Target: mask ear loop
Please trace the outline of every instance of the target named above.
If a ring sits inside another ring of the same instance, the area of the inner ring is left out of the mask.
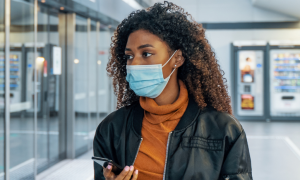
[[[175,51],[169,59],[162,67],[164,67],[172,58],[175,54],[177,50],[175,50]],[[166,79],[168,79],[173,73],[176,69],[176,64],[174,69]]]
[[[162,67],[164,67],[172,58],[175,54],[177,50],[175,50],[175,51],[169,59]]]

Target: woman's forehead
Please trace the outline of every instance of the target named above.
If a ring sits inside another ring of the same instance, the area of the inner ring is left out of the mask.
[[[161,48],[167,45],[166,44],[166,43],[162,41],[159,37],[148,31],[144,30],[137,30],[130,34],[128,38],[126,47],[129,48],[136,48],[140,46],[145,44],[149,44],[156,48]]]

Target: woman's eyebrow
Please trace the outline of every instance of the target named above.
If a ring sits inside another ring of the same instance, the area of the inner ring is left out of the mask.
[[[150,44],[144,44],[146,45],[142,45],[137,48],[140,49],[147,47],[155,47]]]
[[[147,47],[153,47],[154,49],[154,46],[150,44],[145,44],[138,47],[138,49],[141,49]],[[125,48],[125,51],[133,51],[129,48]]]

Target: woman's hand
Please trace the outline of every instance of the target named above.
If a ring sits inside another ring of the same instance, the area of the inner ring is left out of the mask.
[[[138,170],[134,170],[136,171],[133,173],[134,169],[134,167],[132,166],[126,166],[123,170],[119,175],[115,175],[111,170],[112,170],[112,166],[110,165],[109,165],[105,168],[103,168],[103,174],[106,180],[137,180],[138,174]],[[131,175],[133,174],[133,176]],[[131,177],[132,176],[132,179]]]

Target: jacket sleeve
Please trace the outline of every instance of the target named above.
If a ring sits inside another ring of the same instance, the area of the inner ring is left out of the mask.
[[[94,156],[99,157],[108,157],[105,151],[107,149],[106,145],[106,141],[105,140],[101,134],[100,131],[101,127],[101,123],[100,123],[96,130],[93,142],[93,152]],[[105,180],[105,177],[103,175],[103,170],[102,166],[94,162],[94,179],[97,180]]]
[[[239,136],[231,146],[227,152],[227,155],[226,155],[223,163],[219,180],[252,180],[252,172],[250,155],[247,141],[245,131],[244,133],[244,129],[241,134]]]

